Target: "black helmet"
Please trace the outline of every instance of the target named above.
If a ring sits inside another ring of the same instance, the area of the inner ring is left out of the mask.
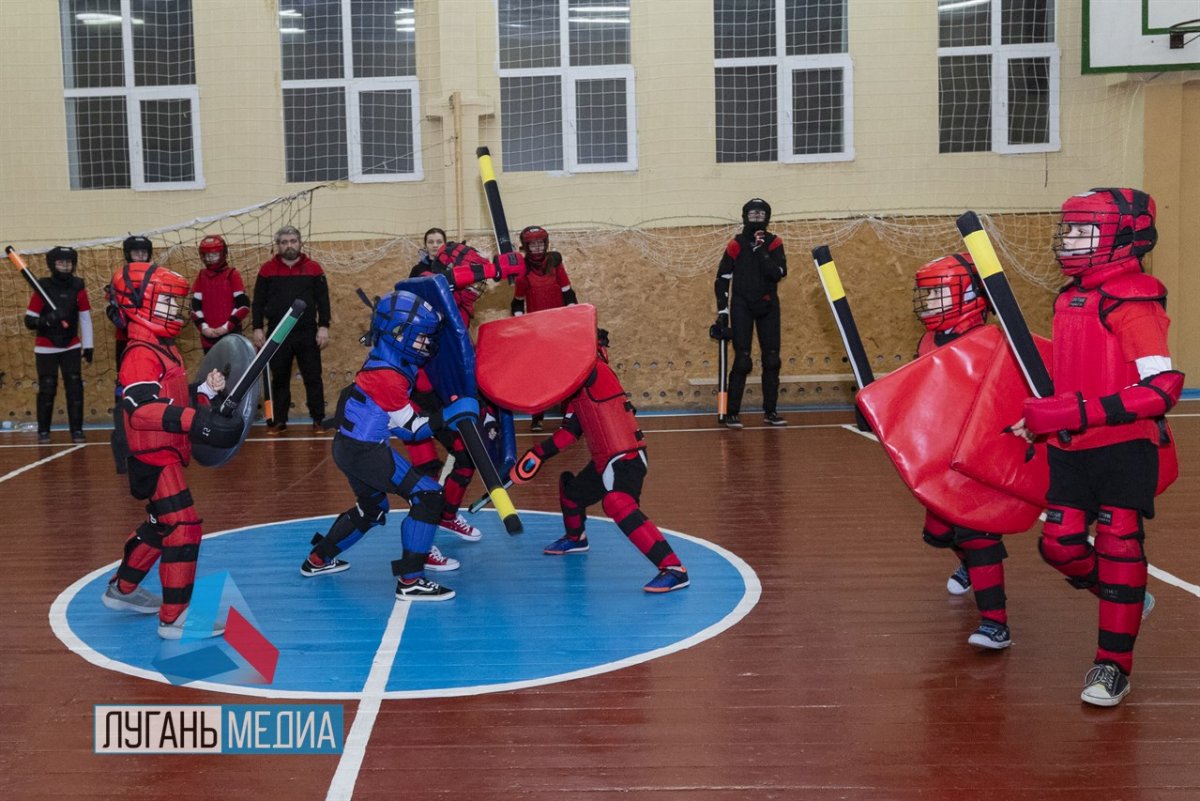
[[[771,207],[764,199],[758,198],[752,198],[745,203],[742,208],[742,221],[744,226],[755,229],[765,229],[770,222],[771,214]],[[749,211],[760,210],[765,212],[765,220],[761,223],[751,223],[748,218]]]
[[[56,275],[57,271],[55,267],[56,263],[61,260],[68,260],[71,264],[70,274],[74,273],[78,263],[78,255],[74,248],[63,246],[57,246],[46,252],[46,262],[51,275]]]
[[[145,261],[150,261],[153,256],[153,246],[150,240],[144,236],[132,235],[125,239],[122,246],[126,263],[131,263],[133,260],[131,256],[132,251],[137,250],[144,250],[148,253]]]

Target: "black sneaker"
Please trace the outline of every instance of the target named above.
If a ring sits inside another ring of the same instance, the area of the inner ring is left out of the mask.
[[[299,569],[302,575],[308,577],[319,575],[338,573],[347,570],[351,567],[351,563],[336,558],[321,565],[314,565],[307,557]]]
[[[86,438],[84,434],[81,430],[77,430],[70,433],[72,443],[78,444],[82,443],[86,443]]]
[[[452,599],[455,595],[455,591],[447,587],[440,585],[422,577],[409,581],[398,579],[396,586],[396,600],[411,601],[443,601]]]
[[[49,431],[39,431],[37,436],[37,440],[38,444],[46,444],[50,443],[51,439],[51,435]]]
[[[772,426],[787,426],[787,421],[780,416],[775,411],[765,412],[763,419],[765,424]]]
[[[1085,685],[1081,694],[1081,701],[1095,706],[1110,707],[1117,706],[1130,690],[1129,679],[1114,662],[1098,662],[1085,675]]]
[[[984,619],[976,630],[968,639],[969,644],[980,648],[998,650],[1008,648],[1012,643],[1010,631],[1007,625],[988,619]]]
[[[725,427],[732,429],[740,429],[744,427],[740,420],[738,415],[734,414],[728,414],[725,416],[724,423]]]
[[[534,433],[538,433],[543,432],[543,423],[541,418],[535,418],[531,421],[530,428],[530,432]]]
[[[946,587],[949,594],[956,596],[960,596],[969,592],[972,586],[968,570],[965,564],[960,564],[960,566],[951,574],[946,583]]]

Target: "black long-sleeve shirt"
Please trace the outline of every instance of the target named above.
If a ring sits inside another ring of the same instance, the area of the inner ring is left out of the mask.
[[[301,253],[299,260],[290,267],[277,255],[262,265],[256,279],[252,307],[252,325],[254,329],[264,328],[264,320],[271,329],[286,315],[294,300],[301,299],[308,305],[296,328],[313,329],[320,327],[329,327],[331,320],[331,310],[327,280],[320,264]]]

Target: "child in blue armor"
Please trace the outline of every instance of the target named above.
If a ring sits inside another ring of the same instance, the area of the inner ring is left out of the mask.
[[[392,562],[397,599],[405,601],[440,601],[452,599],[455,591],[425,578],[425,565],[445,502],[442,486],[434,479],[414,469],[411,463],[388,444],[392,435],[406,442],[430,437],[433,431],[449,427],[465,417],[478,416],[479,408],[476,398],[460,398],[426,417],[413,405],[410,398],[418,371],[435,352],[442,321],[441,315],[416,295],[398,290],[376,302],[368,338],[371,350],[353,383],[342,391],[337,408],[338,425],[332,444],[333,461],[346,476],[357,502],[337,518],[326,534],[313,537],[313,549],[299,570],[304,577],[344,571],[351,565],[337,557],[373,527],[385,524],[389,494],[401,495],[412,506],[401,526],[402,557]]]

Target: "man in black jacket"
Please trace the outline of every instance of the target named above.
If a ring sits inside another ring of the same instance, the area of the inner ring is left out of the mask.
[[[284,226],[275,233],[276,255],[261,266],[255,284],[252,307],[253,342],[260,349],[265,343],[268,332],[286,315],[294,300],[301,299],[308,305],[292,333],[283,343],[271,361],[275,424],[270,433],[279,434],[286,430],[290,406],[290,382],[294,358],[305,386],[307,406],[316,430],[320,430],[326,413],[320,351],[328,344],[331,316],[328,284],[321,265],[301,252],[301,234],[294,226]]]

